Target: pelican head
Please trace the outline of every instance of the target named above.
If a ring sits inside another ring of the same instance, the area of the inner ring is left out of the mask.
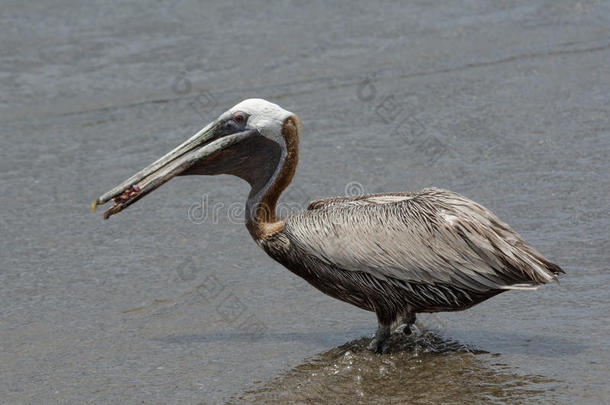
[[[150,165],[107,192],[94,201],[93,208],[112,199],[115,204],[103,213],[105,219],[121,211],[176,176],[187,175],[205,175],[232,174],[249,182],[252,186],[251,197],[259,195],[276,183],[282,171],[289,182],[296,166],[298,138],[298,118],[292,113],[271,102],[261,99],[247,99],[231,108],[186,141]],[[288,160],[293,164],[287,165]]]

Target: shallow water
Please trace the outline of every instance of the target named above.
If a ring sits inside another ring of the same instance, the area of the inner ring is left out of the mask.
[[[331,6],[295,2],[271,7],[263,3],[208,5],[193,1],[175,3],[103,2],[94,7],[67,0],[53,5],[4,1],[0,6],[0,205],[2,265],[0,269],[0,393],[3,403],[306,403],[358,401],[362,403],[609,403],[609,274],[610,110],[610,8],[607,2],[530,1],[488,2],[461,2]],[[304,123],[298,174],[281,200],[284,212],[305,207],[309,200],[348,193],[412,190],[432,185],[457,191],[490,208],[567,272],[560,285],[548,285],[535,292],[510,291],[465,312],[418,316],[418,332],[413,336],[394,335],[390,353],[378,356],[363,350],[376,326],[375,316],[323,295],[264,255],[251,240],[241,221],[247,185],[229,176],[176,179],[107,222],[90,212],[91,200],[191,135],[225,109],[252,96],[268,98],[297,113]]]
[[[502,362],[499,354],[491,354],[466,347],[455,341],[446,340],[431,332],[406,338],[398,334],[393,335],[391,350],[383,356],[372,354],[366,347],[369,340],[362,338],[321,354],[308,362],[297,366],[259,388],[249,391],[234,400],[273,403],[320,403],[331,399],[338,403],[360,402],[385,403],[528,403],[544,394],[549,398],[553,397],[559,382],[540,375],[521,375]]]

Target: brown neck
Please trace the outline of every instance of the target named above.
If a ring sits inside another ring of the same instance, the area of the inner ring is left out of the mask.
[[[246,179],[252,186],[246,205],[246,226],[254,239],[260,240],[283,228],[283,222],[276,217],[276,205],[280,195],[289,184],[293,178],[298,161],[298,128],[299,122],[297,117],[293,115],[285,120],[282,129],[282,133],[285,143],[285,148],[267,148],[266,152],[261,154],[263,161],[258,162],[256,179],[252,175]]]

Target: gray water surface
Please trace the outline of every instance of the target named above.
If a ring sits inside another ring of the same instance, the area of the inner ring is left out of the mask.
[[[64,1],[0,3],[0,227],[0,402],[10,404],[148,403],[152,404],[289,403],[609,403],[610,259],[608,198],[610,194],[610,2],[590,1],[408,2],[326,4],[247,2],[95,2]],[[309,200],[346,193],[404,191],[435,185],[457,191],[490,208],[567,273],[559,285],[545,285],[537,291],[509,291],[465,312],[419,316],[417,333],[409,339],[394,335],[391,352],[378,357],[364,349],[377,324],[374,315],[323,295],[267,257],[251,239],[240,219],[248,185],[230,176],[178,178],[107,222],[90,210],[90,201],[181,142],[233,104],[250,97],[264,97],[298,114],[304,123],[299,166],[294,180],[280,201],[286,209],[304,208]]]

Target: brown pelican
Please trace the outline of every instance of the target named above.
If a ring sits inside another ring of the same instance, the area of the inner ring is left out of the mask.
[[[104,213],[105,219],[131,205],[175,176],[232,174],[245,180],[252,186],[246,204],[246,227],[257,244],[271,257],[324,293],[363,309],[377,313],[378,329],[369,347],[377,352],[383,352],[393,322],[397,320],[406,324],[404,331],[409,335],[416,313],[463,310],[505,291],[513,289],[533,289],[556,278],[563,269],[546,259],[517,233],[486,208],[454,192],[433,188],[416,191],[327,198],[311,202],[305,211],[283,218],[276,217],[276,204],[281,193],[291,182],[297,165],[300,121],[297,116],[273,103],[260,99],[248,99],[234,106],[181,145],[100,197],[93,204],[93,208],[112,199],[115,204]]]

